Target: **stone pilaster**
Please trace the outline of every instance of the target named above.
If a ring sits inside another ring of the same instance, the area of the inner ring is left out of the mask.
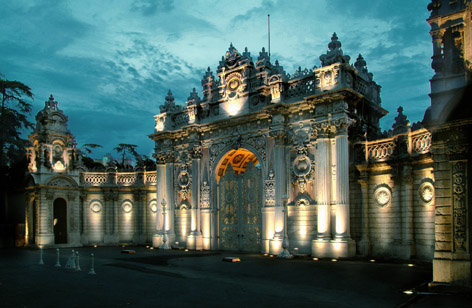
[[[355,256],[355,242],[351,239],[350,230],[350,213],[349,190],[349,152],[348,135],[349,119],[346,118],[336,121],[336,188],[336,211],[335,234],[335,239],[336,243],[333,247],[333,251],[336,255],[344,257],[350,257]]]
[[[133,208],[135,219],[135,226],[134,231],[133,242],[139,244],[145,244],[146,238],[145,233],[146,227],[145,223],[146,203],[146,195],[144,191],[139,190],[134,192],[134,210]]]
[[[328,123],[323,122],[317,124],[315,128],[317,133],[315,157],[316,166],[315,179],[315,197],[317,204],[317,236],[312,242],[312,255],[316,257],[332,257],[331,246],[331,195],[330,156],[330,142],[328,134],[330,129]]]
[[[275,188],[275,206],[273,214],[274,216],[274,236],[269,242],[269,253],[272,254],[277,255],[282,252],[282,248],[284,217],[282,199],[283,195],[288,195],[287,185],[288,181],[288,171],[287,169],[288,165],[287,156],[286,133],[284,128],[280,127],[270,132],[270,136],[274,139],[275,143],[274,154],[274,160],[273,164],[278,167],[274,170]]]
[[[192,199],[191,197],[192,206],[190,210],[191,212],[191,231],[187,238],[187,248],[201,250],[203,245],[202,238],[201,225],[200,202],[200,185],[201,169],[202,147],[199,145],[195,145],[190,151],[190,155],[192,159],[192,164],[191,168],[192,176]]]
[[[358,181],[361,186],[361,203],[362,201],[361,208],[361,239],[359,243],[359,254],[363,256],[370,255],[371,251],[370,250],[369,225],[369,176],[367,171],[361,171],[361,175]]]
[[[104,208],[104,222],[105,226],[104,243],[107,244],[118,244],[118,217],[117,213],[118,209],[117,203],[118,197],[118,193],[114,191],[110,190],[104,192],[104,197],[105,201]]]
[[[40,195],[38,207],[38,232],[36,238],[36,244],[41,247],[49,246],[50,245],[54,245],[55,242],[53,228],[53,216],[52,205],[54,194],[54,192],[49,190],[41,190]]]
[[[416,255],[414,239],[413,232],[414,234],[414,223],[413,200],[413,186],[414,180],[411,166],[406,165],[403,169],[402,184],[402,198],[401,202],[402,206],[402,249],[403,255],[400,257],[403,259],[409,259],[413,256]]]
[[[156,205],[157,209],[156,214],[155,229],[155,233],[152,240],[152,245],[155,249],[162,245],[163,227],[163,220],[162,209],[161,204],[162,200],[165,200],[166,192],[166,162],[164,154],[157,157],[156,173],[157,175],[156,182]]]

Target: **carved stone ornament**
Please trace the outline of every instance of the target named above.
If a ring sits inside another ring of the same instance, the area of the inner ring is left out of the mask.
[[[307,155],[308,152],[306,148],[302,146],[297,147],[298,156],[294,159],[292,171],[293,171],[293,177],[296,183],[298,184],[299,192],[303,194],[306,190],[308,182],[312,180],[312,161]]]
[[[124,213],[129,213],[131,212],[133,208],[133,204],[129,200],[125,200],[124,202],[123,200],[122,206],[121,206]]]
[[[267,179],[265,181],[264,186],[265,202],[265,206],[268,207],[275,206],[275,180],[274,171],[271,169],[269,172]]]
[[[466,200],[467,192],[466,163],[459,161],[452,164],[453,202],[454,233],[454,245],[456,251],[466,251],[467,233],[467,211]]]
[[[187,171],[188,170],[181,170],[178,176],[178,183],[181,188],[186,188],[189,186],[190,182],[190,177]]]
[[[92,200],[89,206],[91,211],[95,213],[100,213],[102,211],[103,205],[101,201],[99,200]]]
[[[74,187],[74,185],[69,181],[63,178],[56,178],[52,180],[47,184],[51,186],[64,187]]]
[[[294,174],[298,177],[302,177],[306,176],[310,173],[311,169],[311,160],[305,155],[300,155],[299,157],[298,155],[294,162],[293,167]]]
[[[207,181],[203,181],[203,182],[200,188],[200,204],[201,208],[210,208],[210,187]]]
[[[150,201],[149,204],[149,208],[152,213],[156,213],[158,208],[156,199],[154,199]]]
[[[375,189],[374,194],[374,198],[376,202],[379,207],[386,207],[390,205],[391,201],[391,190],[389,186],[385,185],[380,185]]]
[[[418,192],[420,199],[424,204],[425,205],[430,205],[433,203],[435,192],[434,187],[431,182],[426,182],[422,184],[421,184],[419,188]]]

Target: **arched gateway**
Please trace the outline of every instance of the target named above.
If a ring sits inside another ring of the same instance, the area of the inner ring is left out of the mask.
[[[155,156],[157,163],[157,199],[166,203],[166,215],[162,215],[162,207],[158,206],[156,234],[153,239],[153,246],[161,246],[165,235],[168,244],[182,246],[192,249],[221,249],[255,251],[274,254],[280,253],[285,228],[289,235],[291,247],[296,247],[298,252],[322,256],[351,256],[355,254],[355,245],[350,235],[349,178],[349,137],[378,131],[378,120],[387,112],[380,107],[379,87],[368,73],[364,59],[360,56],[352,67],[349,63],[349,57],[343,54],[340,43],[334,33],[327,54],[321,56],[322,67],[311,70],[299,70],[293,75],[287,75],[277,61],[273,65],[264,48],[255,62],[247,50],[241,53],[231,46],[217,68],[217,77],[208,69],[203,78],[203,99],[193,89],[184,107],[175,104],[173,94],[169,92],[156,118],[155,133],[149,137],[155,141]],[[288,198],[286,226],[284,222],[283,199]]]

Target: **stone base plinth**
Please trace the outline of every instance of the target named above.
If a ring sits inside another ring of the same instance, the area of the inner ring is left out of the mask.
[[[162,234],[154,234],[152,238],[152,247],[155,248],[159,248],[163,243],[163,238]]]
[[[355,241],[351,239],[335,240],[326,240],[318,239],[312,241],[312,256],[320,258],[343,258],[354,257],[356,254],[356,248]]]
[[[37,235],[35,240],[38,247],[42,247],[43,248],[48,246],[52,246],[56,243],[55,242],[54,234],[40,234],[38,235]]]
[[[471,285],[471,260],[437,259],[433,259],[433,282],[440,283],[444,283],[462,285]]]
[[[283,239],[275,238],[270,240],[269,241],[269,254],[274,255],[278,255],[283,251],[282,247],[282,243]]]
[[[203,248],[203,238],[201,234],[195,233],[192,232],[187,238],[187,242],[186,245],[187,249],[198,250],[202,250]]]

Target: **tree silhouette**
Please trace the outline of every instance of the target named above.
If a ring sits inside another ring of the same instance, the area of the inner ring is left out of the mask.
[[[127,154],[131,154],[137,161],[141,159],[140,155],[136,152],[137,145],[129,144],[119,144],[117,148],[116,146],[114,149],[117,153],[121,154],[122,159],[120,164],[124,166],[125,159],[127,155]]]
[[[21,138],[21,129],[33,129],[33,123],[27,120],[27,116],[31,111],[32,105],[24,100],[23,96],[34,98],[30,87],[18,81],[12,81],[1,78],[2,75],[0,73],[0,90],[2,103],[1,107],[0,122],[0,167],[6,165],[10,165],[16,160],[24,155],[24,149],[27,141]]]

